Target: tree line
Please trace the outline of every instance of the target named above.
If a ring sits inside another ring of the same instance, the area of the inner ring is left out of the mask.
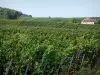
[[[24,14],[20,11],[15,10],[7,8],[4,8],[0,7],[0,19],[17,19],[21,16],[29,17],[33,17],[30,15]]]

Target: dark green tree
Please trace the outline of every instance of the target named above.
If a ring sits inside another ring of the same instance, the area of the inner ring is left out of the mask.
[[[77,23],[77,20],[74,18],[73,17],[72,23]]]
[[[100,24],[100,17],[97,21],[97,24]]]
[[[16,10],[5,8],[0,7],[0,18],[3,19],[17,19],[22,15],[30,17],[33,17],[30,15],[24,14],[21,12]]]

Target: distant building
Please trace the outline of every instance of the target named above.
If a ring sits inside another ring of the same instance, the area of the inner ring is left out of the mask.
[[[93,19],[88,18],[84,19],[81,23],[82,24],[95,24],[96,23],[96,19]]]

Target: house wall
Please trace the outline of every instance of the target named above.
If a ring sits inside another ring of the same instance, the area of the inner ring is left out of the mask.
[[[96,24],[93,22],[81,22],[81,24]]]

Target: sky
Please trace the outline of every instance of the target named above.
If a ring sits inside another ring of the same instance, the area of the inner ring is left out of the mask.
[[[26,14],[31,15],[34,17],[49,17],[47,16],[56,17],[100,17],[100,0],[0,0],[0,7],[2,7],[14,9],[22,12]]]

